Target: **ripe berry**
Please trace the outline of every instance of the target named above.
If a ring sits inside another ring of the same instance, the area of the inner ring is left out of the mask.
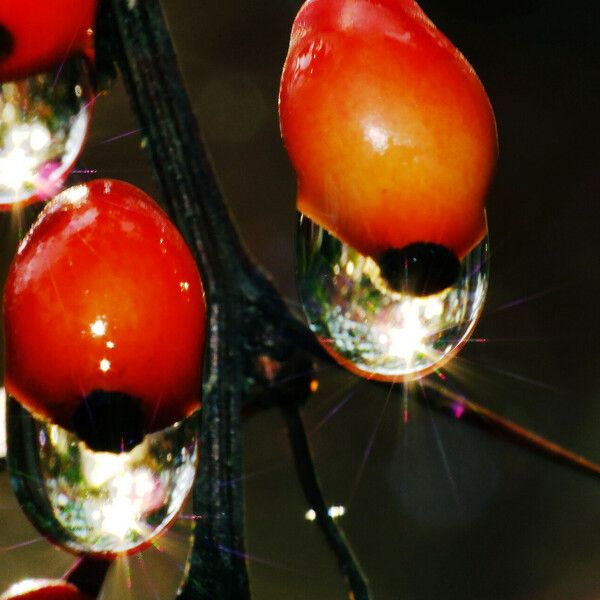
[[[298,209],[343,242],[383,264],[382,273],[395,289],[394,280],[401,280],[406,266],[417,265],[415,278],[422,277],[422,260],[433,261],[432,271],[458,272],[458,263],[485,235],[484,199],[496,161],[497,143],[494,115],[483,86],[469,63],[433,24],[413,0],[307,0],[295,19],[280,88],[280,119],[283,138],[298,177]],[[415,283],[416,293],[431,294],[440,287]]]
[[[77,53],[89,51],[91,40],[91,30],[96,12],[97,0],[54,0],[50,2],[41,2],[37,0],[3,0],[0,4],[0,81],[7,81],[25,78],[35,73],[47,70],[55,66],[58,68],[67,58]]]
[[[90,596],[87,595],[78,590],[74,585],[62,581],[58,581],[39,579],[38,580],[30,579],[21,582],[12,586],[6,592],[0,596],[0,600],[91,600]]]
[[[6,354],[5,386],[8,391],[31,412],[78,434],[92,449],[119,451],[136,445],[146,432],[157,431],[191,414],[199,405],[205,314],[203,290],[196,264],[181,235],[151,198],[130,184],[112,180],[98,180],[66,190],[47,205],[19,248],[9,273],[4,294]]]

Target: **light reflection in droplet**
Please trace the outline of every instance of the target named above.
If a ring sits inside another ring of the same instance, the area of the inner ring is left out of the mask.
[[[107,483],[107,481],[120,473],[123,469],[123,455],[106,452],[98,452],[93,456],[93,460],[84,460],[81,467],[84,476],[87,480],[92,488],[99,488]]]
[[[348,261],[348,262],[346,265],[346,272],[348,276],[351,276],[354,270],[354,264],[352,261]]]

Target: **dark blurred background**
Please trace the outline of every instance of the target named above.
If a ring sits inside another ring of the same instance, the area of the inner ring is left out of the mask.
[[[422,0],[424,10],[469,59],[486,86],[497,116],[501,156],[488,210],[492,253],[491,284],[486,308],[475,335],[488,341],[468,344],[448,369],[453,390],[596,461],[600,461],[600,372],[599,149],[599,2]],[[600,482],[468,424],[429,409],[408,395],[408,423],[402,420],[402,391],[356,379],[344,371],[324,366],[319,374],[320,388],[303,413],[328,501],[347,509],[340,521],[366,571],[376,600],[598,600],[600,596]],[[268,269],[291,306],[298,309],[294,280],[295,181],[280,141],[277,120],[278,81],[297,4],[288,0],[227,0],[200,3],[190,0],[167,0],[164,5],[197,117],[209,144],[218,174],[244,239],[258,261]],[[280,415],[275,410],[254,416],[245,426],[247,517],[247,537],[252,585],[256,600],[331,600],[348,598],[343,583],[314,523],[305,520],[307,506],[296,480]],[[101,176],[126,179],[157,195],[158,191],[136,133],[112,142],[106,140],[138,128],[120,84],[108,96],[98,99],[93,127],[81,164]],[[0,478],[0,586],[26,575],[58,576],[72,559],[44,542],[19,513],[4,474]],[[164,541],[166,552],[151,551],[120,563],[112,570],[103,599],[173,598],[187,546],[187,526],[184,520]],[[5,219],[2,232],[5,265],[15,247]]]

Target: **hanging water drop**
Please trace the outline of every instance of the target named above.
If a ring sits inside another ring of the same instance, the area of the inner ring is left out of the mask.
[[[0,83],[0,209],[6,209],[16,203],[51,197],[59,190],[72,168],[83,147],[91,116],[92,88],[90,81],[88,62],[79,56],[67,61],[60,67],[16,81]]]
[[[409,380],[421,377],[447,362],[468,339],[482,310],[488,283],[488,242],[486,237],[456,265],[440,250],[425,245],[385,256],[384,268],[371,257],[363,255],[338,239],[305,216],[300,214],[297,245],[297,278],[303,306],[311,328],[327,351],[341,364],[360,375],[381,380]]]
[[[110,554],[135,551],[163,532],[176,517],[189,494],[194,480],[198,459],[196,414],[163,430],[146,435],[142,442],[128,451],[119,453],[92,450],[73,433],[49,422],[32,417],[16,400],[10,399],[7,424],[9,436],[8,462],[11,483],[21,506],[34,525],[52,541],[75,552]]]

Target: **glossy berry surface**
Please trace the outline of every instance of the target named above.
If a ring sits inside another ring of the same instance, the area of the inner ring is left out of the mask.
[[[97,0],[54,0],[50,2],[41,2],[37,0],[3,0],[0,4],[0,81],[9,81],[23,78],[54,67],[59,68],[64,61],[74,54],[87,51],[91,43],[91,32],[94,22]]]
[[[6,355],[5,389],[32,413],[73,431],[75,418],[85,413],[97,399],[117,415],[129,414],[131,406],[140,413],[144,432],[157,431],[187,416],[198,407],[204,334],[205,306],[202,285],[196,264],[181,235],[154,201],[142,191],[126,183],[112,180],[98,180],[66,190],[47,205],[19,248],[8,275],[4,296]],[[123,398],[134,403],[121,412],[114,403]]]
[[[435,244],[449,249],[460,261],[485,235],[484,200],[497,156],[496,122],[484,88],[469,63],[425,15],[414,0],[308,0],[296,16],[280,88],[280,120],[283,139],[298,177],[298,210],[362,254],[378,259],[387,251],[417,244]]]
[[[91,597],[78,590],[74,585],[61,581],[44,580],[44,579],[37,580],[31,579],[15,584],[0,596],[0,600],[91,600]]]

